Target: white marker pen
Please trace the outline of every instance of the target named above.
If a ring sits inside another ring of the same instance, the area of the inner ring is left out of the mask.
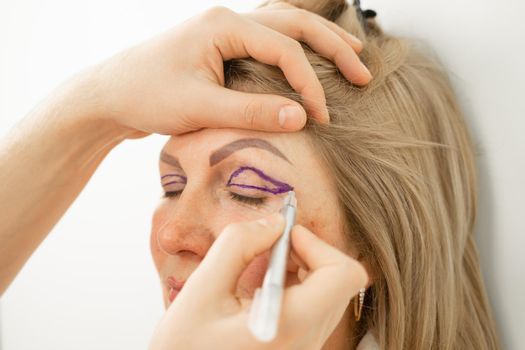
[[[286,225],[283,233],[272,248],[269,264],[264,279],[262,287],[256,290],[250,311],[248,326],[254,336],[259,340],[263,342],[270,342],[276,337],[281,308],[285,279],[286,268],[290,246],[290,232],[295,223],[297,202],[294,191],[290,191],[284,201],[284,205],[280,212],[285,217]]]

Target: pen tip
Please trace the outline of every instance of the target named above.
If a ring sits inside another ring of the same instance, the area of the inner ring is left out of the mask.
[[[287,205],[295,207],[297,206],[297,200],[295,196],[295,192],[292,190],[293,191],[289,191],[288,194],[284,200],[284,205]]]

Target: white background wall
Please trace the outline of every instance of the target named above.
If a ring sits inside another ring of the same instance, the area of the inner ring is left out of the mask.
[[[153,264],[149,254],[149,220],[157,199],[161,194],[157,176],[157,156],[165,138],[157,136],[122,144],[109,155],[78,199],[29,261],[2,298],[0,344],[3,350],[44,349],[144,349],[162,312],[161,295]],[[525,182],[525,115],[524,96],[525,71],[522,61],[525,54],[525,22],[519,24],[525,11],[524,3],[516,0],[492,1],[408,1],[364,0],[363,7],[378,10],[380,23],[390,32],[425,39],[434,47],[451,72],[480,149],[481,195],[478,231],[481,257],[490,295],[507,349],[525,348],[523,328],[525,321],[525,276],[523,272],[525,241],[524,208]],[[213,5],[225,5],[239,11],[252,9],[259,1],[229,1],[93,0],[89,1],[69,0],[20,0],[14,1],[0,0],[0,137],[4,134],[56,85],[81,68],[165,29]]]

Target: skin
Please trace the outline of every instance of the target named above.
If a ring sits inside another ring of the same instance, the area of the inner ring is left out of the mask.
[[[229,177],[243,167],[247,166],[262,170],[267,176],[293,186],[298,200],[297,223],[312,231],[321,239],[348,255],[355,256],[356,252],[344,243],[342,227],[342,212],[337,204],[336,191],[330,177],[302,133],[286,135],[228,129],[216,130],[207,129],[170,139],[162,151],[179,160],[176,165],[166,163],[161,159],[159,163],[160,175],[177,174],[187,177],[187,183],[176,187],[181,193],[161,200],[153,216],[151,236],[151,251],[161,282],[164,302],[167,308],[169,286],[166,282],[168,276],[185,281],[199,265],[214,242],[229,223],[257,219],[279,210],[284,195],[256,189],[234,188],[228,185]],[[269,250],[252,260],[239,279],[235,293],[242,303],[249,303],[256,288],[261,286],[269,256]],[[267,141],[286,156],[287,161],[266,149],[250,147],[237,150],[215,165],[210,166],[210,155],[218,148],[247,138],[259,138]],[[347,349],[353,346],[347,339],[354,322],[349,308],[323,347],[327,349]],[[230,191],[247,196],[268,198],[262,205],[245,204],[229,197]],[[290,262],[287,274],[287,287],[299,283],[297,264]],[[259,187],[268,183],[254,172],[238,182]],[[170,186],[164,186],[164,192],[174,191]]]
[[[293,187],[288,184],[279,181],[274,179],[267,175],[261,170],[254,167],[240,167],[231,175],[227,183],[227,187],[236,187],[246,189],[252,189],[257,190],[261,192],[266,192],[274,194],[274,195],[286,193],[293,190]],[[258,180],[263,180],[271,184],[259,185],[259,186],[248,184],[251,182],[245,183],[237,183],[238,179],[249,172],[254,172],[260,179]]]
[[[357,39],[319,16],[295,9],[264,9],[241,15],[220,7],[211,9],[151,39],[117,54],[110,58],[71,77],[35,108],[0,143],[0,166],[10,172],[0,172],[0,185],[0,196],[4,199],[0,204],[0,295],[4,292],[30,256],[79,194],[106,155],[123,140],[144,137],[152,133],[176,135],[206,127],[215,128],[229,127],[270,131],[295,131],[303,128],[306,118],[303,108],[295,102],[280,96],[243,93],[224,88],[223,61],[227,59],[249,57],[281,68],[292,86],[308,101],[318,101],[318,106],[310,104],[312,115],[320,121],[328,122],[323,90],[296,39],[307,42],[328,58],[347,56],[355,60],[362,45]],[[371,79],[369,72],[359,65],[349,66],[345,64],[339,67],[345,76],[365,84]],[[202,103],[201,96],[206,96],[206,103]],[[33,175],[37,171],[40,175],[36,180]]]
[[[250,57],[261,62],[281,68],[290,85],[303,97],[307,112],[320,122],[329,122],[323,90],[298,41],[306,42],[320,54],[334,61],[344,75],[358,85],[368,84],[372,76],[359,61],[357,54],[362,46],[359,40],[319,16],[291,7],[271,7],[240,15],[221,6],[204,12],[157,36],[121,52],[71,77],[38,105],[0,142],[0,169],[10,169],[0,173],[0,296],[5,291],[31,255],[74,201],[108,153],[124,140],[144,137],[150,134],[180,135],[204,128],[232,128],[287,132],[300,130],[307,119],[302,105],[281,96],[243,93],[224,88],[223,62],[230,59]],[[227,305],[230,313],[239,312],[238,304],[224,291],[231,290],[238,269],[255,254],[267,250],[278,237],[283,218],[269,216],[265,221],[228,225],[210,253],[182,291],[176,307],[169,308],[152,338],[151,349],[163,349],[196,337],[195,332],[205,331],[212,343],[203,345],[203,350],[214,346],[229,333],[234,339],[245,322],[233,322],[220,312],[221,307],[211,308],[205,313],[195,314],[193,307],[198,304]],[[341,317],[340,309],[366,280],[366,274],[360,265],[318,239],[306,229],[297,228],[292,231],[292,244],[310,272],[299,288],[293,289],[285,306],[285,324],[294,324],[279,339],[281,345],[297,340],[306,348],[315,348]],[[253,348],[253,339],[238,336],[239,348]],[[310,329],[322,319],[322,324],[306,337],[299,330]],[[301,302],[316,306],[305,315]],[[229,324],[226,331],[215,323]],[[191,290],[200,291],[190,299]],[[204,289],[205,282],[213,285]]]

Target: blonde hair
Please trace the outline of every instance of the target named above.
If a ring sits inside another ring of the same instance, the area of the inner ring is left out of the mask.
[[[321,125],[309,119],[304,131],[335,179],[340,203],[346,216],[346,235],[349,241],[358,248],[362,259],[370,266],[374,280],[365,300],[364,316],[352,333],[358,339],[369,329],[375,334],[382,349],[495,349],[500,347],[496,330],[483,284],[473,232],[476,213],[476,175],[472,143],[460,109],[446,73],[440,64],[413,41],[385,34],[373,18],[366,19],[366,33],[357,17],[355,9],[343,0],[291,0],[286,2],[318,14],[336,23],[363,41],[365,47],[359,55],[375,77],[370,84],[361,88],[346,81],[333,64],[302,45],[324,88],[331,119],[330,125]],[[279,69],[247,59],[229,61],[225,66],[226,86],[237,90],[284,95],[301,102],[301,97],[293,91]]]

